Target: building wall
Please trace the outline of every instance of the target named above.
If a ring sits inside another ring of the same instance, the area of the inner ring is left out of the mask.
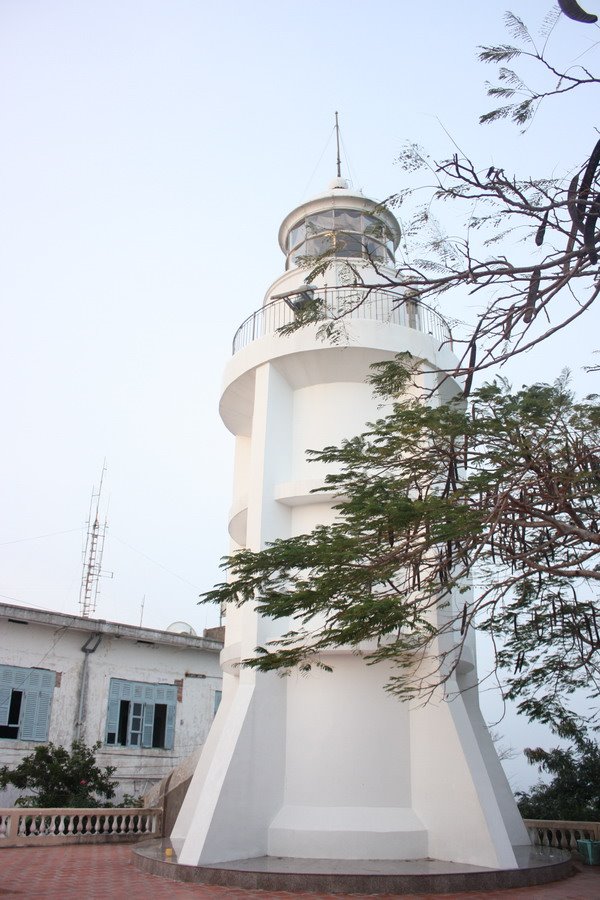
[[[221,672],[219,664],[220,642],[141,629],[127,629],[133,636],[123,636],[121,627],[102,622],[101,640],[95,652],[88,654],[87,674],[80,736],[89,746],[100,740],[102,746],[96,756],[101,767],[116,766],[115,779],[119,781],[118,799],[125,793],[136,795],[144,793],[204,742],[214,718],[216,692],[221,690]],[[78,617],[55,616],[56,621],[44,623],[29,620],[24,625],[2,617],[0,623],[0,665],[47,669],[57,673],[56,686],[53,693],[48,740],[58,745],[69,746],[76,735],[81,681],[85,655],[81,648],[94,632],[77,630]],[[154,684],[177,684],[177,699],[173,750],[105,745],[109,685],[111,678]],[[14,766],[37,746],[38,742],[1,738],[0,743],[0,765]],[[9,805],[21,791],[12,788],[0,794],[0,805]]]

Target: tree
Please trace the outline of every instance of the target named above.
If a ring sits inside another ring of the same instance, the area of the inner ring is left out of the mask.
[[[539,748],[525,750],[526,757],[532,765],[537,765],[540,773],[548,772],[552,777],[549,783],[539,782],[529,792],[518,792],[517,797],[519,809],[524,818],[582,821],[597,821],[600,817],[600,748],[595,741],[584,735],[579,735],[573,739],[570,747],[546,750]]]
[[[278,540],[258,554],[243,550],[224,561],[230,580],[204,595],[204,601],[255,603],[260,613],[294,623],[280,640],[260,649],[247,664],[264,671],[323,666],[322,654],[334,646],[377,642],[365,657],[370,664],[386,659],[396,667],[388,688],[403,697],[426,697],[443,686],[456,691],[458,663],[473,626],[484,629],[492,637],[506,697],[517,701],[519,710],[568,734],[577,733],[577,719],[569,705],[574,691],[583,690],[597,700],[600,635],[595,607],[599,579],[599,409],[594,397],[577,404],[564,380],[513,391],[501,379],[475,389],[474,374],[491,369],[557,334],[594,305],[599,293],[597,220],[600,213],[600,143],[581,152],[581,166],[561,178],[516,178],[496,166],[478,166],[460,153],[437,163],[412,144],[401,157],[406,172],[433,176],[426,198],[404,226],[398,267],[394,275],[380,271],[367,283],[363,271],[349,264],[347,278],[358,286],[355,305],[368,301],[370,291],[385,285],[398,289],[398,302],[434,302],[445,292],[462,288],[479,297],[483,311],[458,339],[460,363],[450,374],[464,379],[462,397],[441,408],[423,394],[395,404],[391,415],[373,424],[367,433],[312,455],[339,468],[326,485],[339,498],[337,522],[291,540]],[[506,14],[513,43],[481,48],[481,61],[498,65],[498,83],[489,87],[490,97],[508,102],[482,117],[484,123],[508,118],[525,127],[541,102],[600,82],[588,69],[569,64],[561,69],[548,60],[546,46],[558,13],[546,17],[540,50],[519,16]],[[306,303],[283,333],[316,323],[325,339],[335,340],[347,309],[334,316],[316,300]],[[388,397],[399,396],[415,373],[406,359],[379,367],[375,386]],[[437,223],[435,208],[450,203],[465,211],[465,227],[460,238],[449,239]],[[529,62],[553,82],[531,89],[507,63]],[[425,187],[419,183],[389,197],[387,204],[402,213]],[[307,282],[329,265],[333,250],[307,262]],[[577,17],[575,5],[565,1],[562,7]]]
[[[600,202],[600,142],[581,148],[581,165],[559,177],[520,178],[495,165],[478,164],[459,152],[444,160],[433,160],[415,143],[406,146],[400,157],[404,180],[417,180],[389,197],[385,203],[399,215],[406,214],[396,272],[392,277],[378,269],[374,259],[375,277],[365,282],[364,270],[348,265],[348,279],[364,289],[354,305],[368,302],[369,292],[385,286],[400,289],[405,299],[435,304],[444,293],[461,289],[478,299],[482,308],[475,323],[454,328],[454,346],[459,348],[460,364],[453,374],[465,375],[465,396],[470,392],[474,373],[488,370],[556,335],[592,307],[600,292],[597,275]],[[505,20],[513,42],[479,48],[480,61],[498,66],[497,81],[487,88],[492,99],[508,101],[479,118],[486,125],[506,118],[526,128],[542,102],[600,86],[600,79],[574,59],[559,67],[548,59],[551,34],[562,11],[556,8],[545,17],[537,43],[520,17],[508,12]],[[323,335],[330,339],[348,311],[343,308],[334,317],[316,301],[305,304],[296,321],[282,330],[288,332],[311,323],[321,323]],[[306,261],[307,281],[330,264],[334,249]],[[458,237],[449,238],[440,224],[449,205],[463,227]],[[529,78],[541,77],[541,83],[531,88],[509,63],[527,65]],[[569,23],[575,37],[582,26]],[[575,3],[563,3],[576,15]]]
[[[505,677],[505,695],[529,716],[565,728],[571,720],[567,701],[575,689],[586,689],[592,698],[600,695],[597,659],[600,635],[595,605],[600,577],[600,408],[594,399],[577,404],[563,379],[552,385],[538,384],[514,393],[500,380],[475,390],[469,410],[461,400],[435,407],[414,396],[394,403],[393,412],[364,434],[310,455],[334,467],[325,488],[339,498],[337,521],[300,537],[275,541],[260,553],[242,550],[225,560],[230,580],[205,593],[203,600],[238,604],[253,601],[262,615],[297,623],[280,640],[259,649],[249,664],[260,670],[310,669],[330,647],[376,641],[376,648],[366,653],[367,663],[389,660],[397,668],[388,688],[403,697],[427,696],[442,684],[450,685],[472,625],[485,630],[495,643],[497,662]],[[411,367],[385,363],[374,378],[378,390],[398,392],[412,376]],[[427,657],[426,668],[414,662]]]
[[[5,788],[11,784],[20,789],[34,792],[17,798],[16,805],[29,808],[34,807],[95,808],[105,805],[101,799],[111,800],[115,795],[116,782],[111,780],[116,768],[109,765],[102,770],[96,763],[95,754],[100,747],[100,742],[88,748],[83,742],[74,741],[70,750],[53,744],[39,745],[13,769],[3,766],[0,770],[0,787]]]

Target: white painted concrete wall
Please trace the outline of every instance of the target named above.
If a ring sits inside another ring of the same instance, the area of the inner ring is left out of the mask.
[[[382,689],[391,672],[382,665],[367,667],[360,655],[343,649],[332,655],[333,675],[319,671],[283,679],[235,667],[258,646],[286,631],[293,623],[259,618],[250,604],[226,610],[224,701],[171,837],[182,842],[179,859],[184,864],[205,864],[266,854],[303,857],[397,859],[429,856],[492,867],[517,865],[510,843],[528,843],[504,777],[478,709],[476,690],[449,703],[442,695],[428,705],[399,703]],[[431,335],[388,322],[356,319],[345,323],[345,339],[336,346],[322,341],[311,327],[284,338],[271,334],[259,338],[237,352],[226,368],[220,413],[237,440],[231,524],[232,545],[259,550],[269,541],[302,533],[332,519],[331,499],[309,493],[324,479],[323,467],[306,461],[305,452],[357,434],[382,413],[366,382],[370,365],[406,350],[422,363],[427,386],[435,387],[437,371],[452,370],[456,362],[448,345],[441,346]],[[288,271],[268,291],[265,299],[301,284],[307,273],[297,269]],[[333,284],[341,275],[336,266],[326,274]],[[444,384],[444,393],[458,390],[449,378]],[[474,658],[464,664],[474,678]]]

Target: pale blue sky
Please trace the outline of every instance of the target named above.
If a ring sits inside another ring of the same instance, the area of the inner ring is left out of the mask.
[[[232,443],[217,414],[219,385],[235,329],[262,301],[266,287],[284,268],[276,231],[289,209],[322,190],[335,172],[332,142],[321,160],[338,108],[352,184],[379,199],[402,187],[402,173],[394,162],[405,140],[419,141],[435,156],[453,152],[449,136],[484,167],[493,163],[523,175],[563,173],[579,161],[597,138],[589,112],[592,96],[543,108],[525,137],[508,123],[481,129],[477,115],[489,108],[482,82],[493,74],[475,60],[475,45],[506,39],[501,19],[509,0],[467,4],[325,0],[206,3],[201,0],[0,0],[0,289],[4,310],[0,361],[4,438],[1,447],[0,595],[27,604],[76,613],[81,569],[81,536],[92,488],[107,457],[106,494],[110,501],[105,567],[116,575],[104,583],[97,614],[103,618],[139,622],[141,599],[146,596],[144,624],[163,627],[180,618],[200,630],[214,619],[194,601],[218,576],[218,560],[227,550],[226,520],[230,500]],[[516,381],[555,376],[562,366],[590,363],[595,340],[591,317],[584,329],[518,364]],[[599,30],[562,21],[554,37],[557,53],[571,60],[586,50],[585,61],[593,67]],[[552,3],[522,1],[511,7],[536,26]],[[448,296],[442,309],[447,315],[469,316]],[[69,533],[32,541],[23,539],[63,531]]]

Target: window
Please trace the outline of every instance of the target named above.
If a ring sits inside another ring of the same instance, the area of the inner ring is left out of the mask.
[[[291,230],[288,236],[288,249],[291,250],[298,244],[305,239],[306,233],[306,226],[304,220],[303,220]]]
[[[127,681],[120,679],[110,679],[106,732],[106,744],[129,747],[173,749],[177,696],[176,685],[154,684]]]
[[[29,669],[15,666],[0,665],[0,738],[40,741],[46,741],[48,737],[52,698],[56,680],[56,674],[48,670],[33,668]]]
[[[361,258],[369,257],[383,263],[393,261],[393,237],[384,222],[376,216],[367,214],[353,209],[335,208],[310,216],[296,224],[289,233],[287,246],[288,254],[286,265],[301,265],[307,257],[317,257],[327,253],[339,258]]]
[[[222,696],[222,690],[214,690],[214,695],[213,716],[216,715],[221,702]]]

